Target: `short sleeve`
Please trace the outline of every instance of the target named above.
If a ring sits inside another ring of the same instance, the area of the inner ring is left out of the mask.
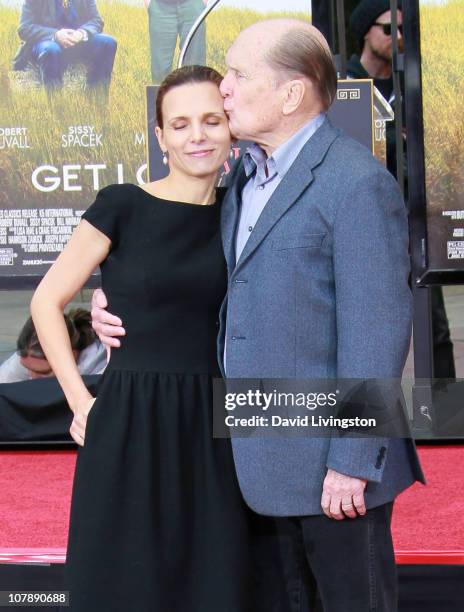
[[[97,195],[95,200],[84,213],[81,218],[85,220],[101,232],[110,239],[112,243],[112,247],[119,242],[121,228],[125,225],[127,218],[128,199],[127,194],[122,185],[111,185],[100,190]]]

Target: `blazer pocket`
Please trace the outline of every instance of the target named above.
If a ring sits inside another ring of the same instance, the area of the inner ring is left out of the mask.
[[[320,248],[324,239],[327,234],[305,234],[301,235],[290,235],[280,238],[275,238],[272,243],[272,250],[283,250],[301,248]]]

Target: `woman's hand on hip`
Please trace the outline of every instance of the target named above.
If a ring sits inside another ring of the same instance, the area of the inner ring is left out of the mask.
[[[92,296],[92,307],[91,311],[92,319],[92,326],[102,343],[107,349],[113,347],[118,348],[121,344],[117,337],[125,335],[125,329],[123,328],[121,319],[113,315],[106,310],[108,304],[104,292],[100,289],[96,289]]]
[[[84,446],[85,435],[88,415],[96,399],[97,398],[91,397],[84,399],[77,403],[73,410],[74,414],[74,417],[69,431],[74,441],[80,446]]]

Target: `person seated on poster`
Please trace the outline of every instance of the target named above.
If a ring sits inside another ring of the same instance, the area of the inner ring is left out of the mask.
[[[13,62],[13,70],[24,70],[30,62],[39,67],[43,83],[48,88],[61,86],[64,72],[68,64],[83,63],[87,66],[87,86],[92,87],[100,85],[108,86],[111,79],[117,43],[113,37],[102,33],[103,22],[94,0],[26,0],[23,4],[18,32],[22,42]]]
[[[22,328],[17,341],[17,351],[6,360],[0,367],[0,383],[8,383],[55,376],[39,342],[33,321],[30,316]],[[101,374],[106,366],[106,350],[97,338],[91,323],[91,315],[89,311],[79,308],[68,312],[64,317],[75,359],[80,373],[84,375]]]
[[[372,78],[376,87],[387,101],[393,106],[395,99],[393,82],[392,59],[392,32],[390,0],[362,0],[356,6],[350,17],[350,27],[358,42],[361,55],[353,54],[348,62],[347,69],[348,77],[356,79]],[[443,295],[442,287],[435,286],[431,288],[433,343],[434,367],[434,378],[455,379],[455,367],[453,349]],[[396,139],[395,121],[387,123],[386,131],[387,147],[387,168],[396,178],[397,170]],[[407,202],[408,180],[406,129],[404,123],[402,128],[405,187],[405,199]],[[403,49],[401,0],[398,3],[397,21],[398,25],[398,42],[399,52]],[[404,82],[401,78],[401,88],[404,93]]]
[[[173,60],[177,42],[182,49],[189,32],[195,22],[210,0],[143,0],[148,12],[152,80],[154,84],[159,84],[172,69]],[[204,22],[196,32],[188,48],[184,63],[184,65],[204,65],[206,61],[206,31]]]

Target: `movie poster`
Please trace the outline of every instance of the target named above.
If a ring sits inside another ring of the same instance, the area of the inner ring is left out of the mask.
[[[428,266],[436,270],[464,270],[464,124],[462,119],[464,108],[463,100],[464,82],[464,0],[420,0],[421,46],[422,70],[425,162],[426,174]]]
[[[159,83],[177,62],[180,49],[193,25],[207,8],[208,0],[182,0],[182,11],[175,11],[175,3],[154,0],[0,0],[0,277],[43,275],[67,242],[82,213],[94,199],[97,191],[108,184],[128,182],[142,184],[147,181],[146,85]],[[280,1],[274,0],[223,0],[219,2],[211,1],[214,7],[194,36],[183,63],[206,63],[223,71],[225,52],[240,30],[258,20],[274,14],[310,18],[310,0],[286,0],[284,12]]]

